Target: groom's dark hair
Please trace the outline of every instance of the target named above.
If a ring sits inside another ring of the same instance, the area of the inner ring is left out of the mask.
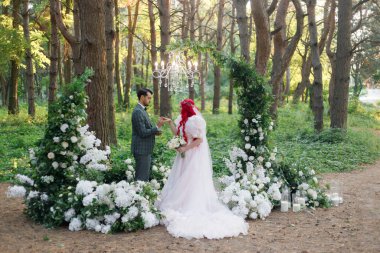
[[[138,99],[140,99],[140,97],[144,95],[145,97],[148,93],[148,92],[152,94],[153,96],[153,94],[152,90],[151,90],[147,88],[140,88],[137,92]]]

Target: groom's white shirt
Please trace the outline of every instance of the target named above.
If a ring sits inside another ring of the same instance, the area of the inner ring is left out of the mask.
[[[145,110],[146,107],[139,102],[137,103]],[[161,130],[161,128],[156,125],[157,128],[160,132]]]

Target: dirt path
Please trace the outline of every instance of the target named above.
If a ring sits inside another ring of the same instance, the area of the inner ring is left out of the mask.
[[[326,210],[322,209],[294,214],[289,212],[285,214],[275,211],[264,221],[249,221],[250,227],[249,235],[236,238],[219,240],[195,240],[177,239],[170,236],[162,225],[148,230],[132,233],[122,233],[114,235],[105,235],[87,231],[71,232],[65,228],[49,230],[30,221],[23,214],[23,208],[22,201],[18,199],[7,199],[5,193],[8,184],[0,184],[0,253],[15,252],[288,252],[380,252],[380,160],[376,164],[367,166],[363,169],[347,173],[331,174],[324,174],[324,180],[341,179],[344,183],[344,195],[345,201],[343,205]]]

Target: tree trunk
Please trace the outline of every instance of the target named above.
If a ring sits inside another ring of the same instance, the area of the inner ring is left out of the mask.
[[[285,20],[287,11],[289,4],[289,0],[281,0],[279,4],[276,16],[275,25],[275,30],[278,29],[279,30],[274,36],[274,51],[272,73],[271,78],[272,90],[274,101],[270,109],[273,118],[277,117],[277,111],[278,105],[281,95],[281,84],[284,74],[290,63],[290,61],[296,49],[298,42],[302,35],[303,27],[303,13],[301,5],[299,0],[291,0],[296,10],[297,29],[294,35],[285,50],[284,46],[286,45],[285,30],[286,24]]]
[[[0,73],[0,82],[1,94],[2,106],[7,106],[8,98],[8,85],[7,81],[4,76]]]
[[[53,103],[55,99],[56,92],[57,86],[58,64],[58,60],[59,42],[57,24],[54,12],[54,0],[50,0],[50,6],[53,6],[53,8],[50,8],[50,22],[51,28],[50,49],[50,57],[49,78],[49,84],[48,101],[49,105]]]
[[[124,107],[125,109],[129,109],[130,105],[130,95],[132,83],[131,84],[132,79],[132,75],[133,47],[133,37],[136,29],[138,13],[139,11],[139,6],[140,0],[137,0],[134,13],[132,13],[132,6],[130,5],[127,6],[128,12],[128,33],[127,37],[128,45],[127,43],[128,51],[126,62],[126,79],[125,83],[124,100]]]
[[[10,82],[8,90],[8,113],[11,114],[18,114],[19,112],[18,97],[17,90],[18,92],[18,83],[19,67],[19,61],[15,59],[11,60],[11,75]],[[21,2],[20,0],[13,0],[12,3],[13,10],[12,11],[12,18],[13,16],[12,26],[14,29],[18,29],[18,28],[21,23],[21,21],[19,15],[20,8]]]
[[[236,12],[234,6],[232,2],[232,18],[231,23],[230,38],[230,45],[231,55],[234,56],[236,50],[235,49],[234,32],[235,34],[235,18]],[[233,112],[233,102],[234,82],[232,78],[230,78],[229,81],[229,88],[228,107],[228,114],[232,114]]]
[[[198,54],[199,83],[199,93],[201,101],[201,111],[203,112],[205,108],[205,83],[204,66],[207,66],[207,59],[205,56],[204,63],[203,65],[202,57],[202,53],[200,51]],[[197,16],[199,28],[198,29],[198,36],[199,34],[198,40],[199,42],[203,42],[204,38],[203,39],[204,33],[204,29],[206,29],[202,27],[202,20],[200,16],[199,11],[197,11]],[[200,0],[197,0],[197,5],[199,9],[200,1]]]
[[[108,98],[108,113],[109,135],[109,140],[110,144],[117,145],[117,136],[115,120],[114,94],[114,71],[115,67],[114,62],[114,46],[115,38],[114,15],[114,11],[115,9],[114,4],[114,0],[105,0],[105,25],[106,47],[107,68]]]
[[[33,66],[31,50],[30,32],[29,29],[29,0],[23,0],[23,10],[22,14],[23,18],[23,25],[24,37],[27,44],[26,51],[25,49],[26,57],[25,55],[26,65],[26,85],[27,89],[28,105],[28,114],[32,117],[36,116],[35,115],[35,95],[34,91],[33,70]]]
[[[150,31],[151,51],[150,49],[151,57],[151,65],[152,71],[153,71],[155,67],[155,63],[157,62],[157,50],[155,22],[155,16],[153,10],[153,5],[151,1],[148,1],[149,23],[150,21]],[[157,115],[159,114],[159,109],[160,111],[159,104],[160,106],[159,99],[159,81],[157,78],[153,78],[153,90],[154,114]]]
[[[252,16],[253,16],[256,28],[256,52],[255,63],[256,69],[258,73],[264,76],[266,73],[268,60],[269,60],[271,49],[271,41],[270,30],[269,19],[265,4],[262,0],[252,0]]]
[[[214,87],[213,108],[213,114],[219,114],[220,104],[221,82],[221,67],[216,64],[214,64]],[[223,26],[224,4],[224,0],[219,0],[218,12],[217,31],[217,49],[220,53],[222,51],[223,41]]]
[[[190,38],[191,41],[195,41],[195,17],[196,11],[195,0],[190,0],[189,3],[190,3],[190,7],[189,12],[188,19]],[[195,93],[194,80],[189,80],[189,87],[188,85],[189,93],[189,98],[193,100],[194,100],[195,96]]]
[[[166,50],[166,46],[170,44],[170,0],[158,0],[158,4],[160,19],[160,27],[161,43],[160,52],[161,60],[167,63],[168,61],[168,56],[169,55],[165,54]],[[170,93],[168,89],[165,85],[166,80],[163,78],[160,91],[160,115],[163,116],[171,117],[171,98]]]
[[[326,43],[326,53],[328,56],[330,62],[331,70],[331,76],[329,82],[329,95],[328,99],[329,105],[329,114],[331,114],[332,98],[333,98],[334,86],[336,71],[336,55],[331,49],[332,39],[333,41],[336,26],[335,19],[336,13],[335,15],[336,9],[336,3],[335,1],[331,1],[331,6],[329,22],[330,30],[328,34],[327,40]]]
[[[103,147],[109,144],[108,101],[107,67],[105,32],[105,16],[104,1],[98,0],[82,0],[78,2],[79,6],[81,34],[81,46],[82,50],[81,61],[83,68],[87,67],[94,69],[94,74],[91,79],[92,81],[86,86],[86,90],[89,97],[88,108],[87,106],[88,123],[91,130],[95,131],[96,135],[102,142]]]
[[[308,20],[310,39],[311,55],[313,71],[314,75],[313,90],[312,109],[314,116],[314,127],[317,132],[321,132],[323,129],[323,95],[322,66],[320,61],[320,57],[318,43],[318,38],[317,27],[315,19],[315,14],[316,0],[309,0],[307,3]]]
[[[122,88],[120,72],[120,28],[119,13],[119,9],[118,0],[114,0],[115,12],[116,21],[115,40],[115,78],[117,90],[118,102],[118,106],[121,106],[123,103],[122,92]]]
[[[333,89],[333,93],[331,109],[331,128],[338,128],[347,129],[347,115],[348,99],[350,75],[351,47],[351,29],[352,7],[352,0],[338,0],[338,24],[337,41],[336,64],[336,68],[335,83]]]
[[[241,54],[248,63],[250,60],[250,53],[249,49],[250,45],[250,38],[248,28],[248,22],[247,11],[246,9],[248,0],[233,0],[234,5],[236,9],[236,16],[238,25],[240,42],[240,46]]]

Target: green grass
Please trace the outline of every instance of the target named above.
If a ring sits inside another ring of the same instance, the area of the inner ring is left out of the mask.
[[[373,132],[380,129],[379,116],[376,108],[359,106],[350,113],[348,122],[349,126],[347,134],[330,130],[328,126],[329,120],[326,114],[325,123],[325,131],[319,134],[315,134],[312,125],[313,117],[307,106],[303,104],[297,105],[287,105],[279,110],[278,126],[270,139],[270,146],[277,146],[285,159],[294,162],[300,162],[315,169],[319,172],[345,171],[357,168],[359,164],[371,163],[380,158],[380,138]],[[32,121],[27,115],[27,108],[22,104],[19,116],[9,116],[5,108],[0,108],[0,181],[8,181],[12,175],[21,171],[28,166],[28,148],[35,146],[36,141],[43,136],[46,119],[46,106],[37,106],[37,117]],[[207,124],[209,145],[211,149],[215,174],[219,175],[226,172],[222,158],[228,156],[228,150],[239,142],[239,129],[237,125],[238,116],[235,109],[235,114],[227,115],[226,101],[222,101],[221,113],[215,116],[210,113],[210,103],[206,105],[207,110],[204,114]],[[130,138],[131,134],[130,113],[118,112],[116,116],[118,140],[118,146],[112,148],[112,160],[125,159],[131,157],[130,148]],[[172,137],[169,129],[165,126],[163,135],[157,138],[154,156],[156,162],[170,164],[176,152],[165,148],[166,142]],[[174,118],[178,114],[175,109]],[[154,122],[156,117],[152,116]],[[132,101],[132,106],[136,103]],[[152,111],[148,112],[153,115]]]

